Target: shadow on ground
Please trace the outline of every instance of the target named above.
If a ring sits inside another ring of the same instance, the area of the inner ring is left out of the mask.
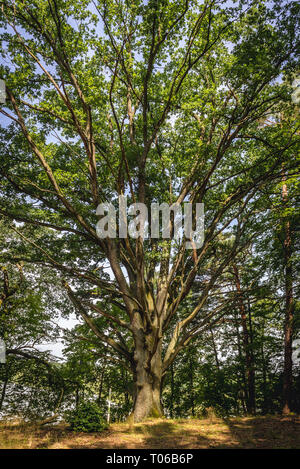
[[[200,419],[168,420],[164,419],[148,421],[140,424],[116,423],[111,425],[108,431],[92,434],[70,432],[63,426],[50,427],[42,429],[37,427],[24,426],[0,425],[0,448],[16,448],[83,449],[87,448],[112,449],[216,449],[231,448],[235,449],[242,448],[248,449],[253,448],[281,448],[300,449],[300,417],[265,416],[228,419]]]
[[[265,449],[269,448],[278,449],[300,449],[300,418],[296,416],[287,417],[277,416],[265,417],[255,417],[242,419],[229,419],[225,421],[229,429],[233,440],[237,441],[240,448],[258,448]]]
[[[155,422],[148,422],[131,426],[124,424],[114,424],[106,435],[102,435],[93,442],[89,442],[88,446],[82,446],[83,440],[73,441],[70,448],[80,448],[85,447],[115,449],[133,448],[138,449],[204,449],[243,448],[247,449],[254,448],[300,448],[300,417],[281,418],[283,417],[274,417],[241,418],[236,419],[190,420],[176,421],[162,420]]]

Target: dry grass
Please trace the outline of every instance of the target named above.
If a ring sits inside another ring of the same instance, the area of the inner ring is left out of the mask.
[[[0,449],[18,448],[37,449],[47,448],[52,449],[72,449],[93,448],[116,449],[176,449],[227,448],[300,448],[300,417],[266,416],[268,417],[242,418],[236,418],[228,420],[217,419],[165,420],[167,419],[150,420],[141,424],[116,423],[111,425],[108,430],[100,434],[72,433],[63,425],[45,428],[39,428],[35,426],[21,423],[0,423]]]

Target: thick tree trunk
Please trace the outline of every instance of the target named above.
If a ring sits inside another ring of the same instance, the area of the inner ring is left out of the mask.
[[[135,359],[136,367],[134,375],[135,385],[135,393],[133,415],[135,422],[139,422],[148,418],[158,418],[163,416],[163,411],[161,403],[162,373],[161,343],[159,343],[153,356],[146,345],[147,341],[141,337],[141,340],[137,340],[136,343]]]
[[[153,382],[151,382],[151,378],[147,377],[142,383],[141,380],[137,386],[136,397],[134,405],[134,411],[133,413],[135,422],[139,422],[144,420],[148,418],[157,418],[163,416],[163,412],[161,404],[161,391],[160,386],[153,386]]]

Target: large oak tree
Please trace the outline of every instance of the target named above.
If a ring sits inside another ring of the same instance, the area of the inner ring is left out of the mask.
[[[205,307],[216,282],[259,228],[255,215],[260,206],[261,189],[281,176],[282,168],[292,174],[296,165],[294,157],[297,133],[290,86],[295,68],[297,3],[293,2],[242,1],[226,3],[214,0],[86,1],[66,0],[1,1],[2,64],[0,71],[6,82],[7,103],[2,107],[3,125],[1,132],[1,191],[0,212],[20,238],[15,260],[39,264],[56,270],[72,303],[99,341],[112,349],[132,372],[134,379],[134,417],[136,421],[162,413],[160,398],[164,376],[178,354],[200,332],[218,322],[233,299],[226,295],[221,307]],[[101,201],[117,204],[118,195],[128,195],[128,202],[159,203],[203,202],[205,206],[205,234],[202,248],[185,250],[186,241],[133,238],[99,239],[96,233],[96,208]],[[276,115],[283,110],[286,119],[276,126]],[[199,285],[199,294],[193,295],[195,280]]]

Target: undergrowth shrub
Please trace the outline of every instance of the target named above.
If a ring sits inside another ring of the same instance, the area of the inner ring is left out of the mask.
[[[103,414],[101,410],[97,404],[92,402],[87,402],[79,405],[77,408],[66,413],[65,417],[66,421],[70,426],[71,430],[78,432],[100,432],[108,428],[108,425],[104,418]]]

